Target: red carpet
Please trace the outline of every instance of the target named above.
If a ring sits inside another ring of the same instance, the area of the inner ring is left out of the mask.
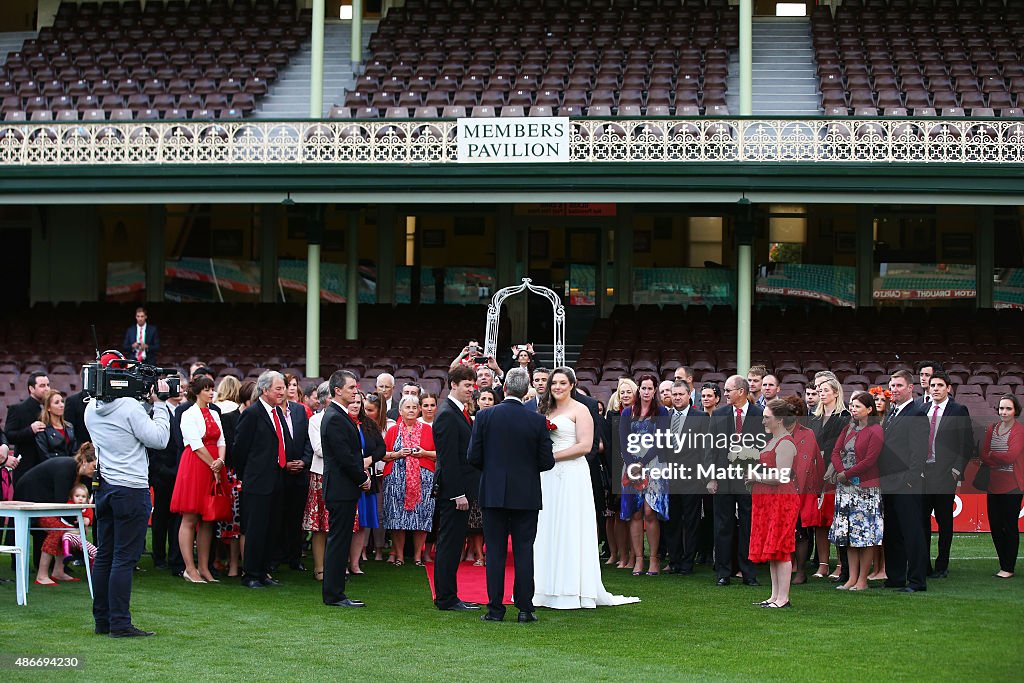
[[[461,562],[458,569],[457,580],[459,598],[464,601],[484,604],[488,602],[486,583],[486,567],[473,566],[473,562]],[[514,580],[514,574],[511,548],[509,548],[505,569],[504,584],[504,604],[512,604],[512,592]],[[432,561],[426,564],[426,572],[433,600],[436,595],[434,583],[434,565]]]

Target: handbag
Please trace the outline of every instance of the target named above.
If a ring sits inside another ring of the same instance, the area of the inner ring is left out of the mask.
[[[216,476],[213,482],[210,494],[204,502],[201,518],[204,521],[231,521],[233,517],[232,502],[231,496],[227,489],[222,477]]]
[[[987,491],[990,483],[991,467],[986,464],[981,464],[978,469],[972,483],[975,489],[982,491]]]

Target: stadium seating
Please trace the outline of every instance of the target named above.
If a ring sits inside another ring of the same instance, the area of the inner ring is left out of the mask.
[[[827,112],[837,109],[884,109],[905,110],[887,115],[934,116],[940,109],[947,116],[963,116],[963,110],[970,110],[975,117],[997,114],[1018,118],[1024,99],[1024,5],[993,0],[962,2],[951,0],[856,0],[842,3],[834,17],[826,6],[818,6],[812,14],[812,35],[822,98],[822,108]]]
[[[392,8],[369,42],[370,55],[355,88],[346,94],[342,105],[331,111],[334,117],[343,118],[355,111],[359,117],[422,115],[421,106],[436,112],[450,106],[463,107],[468,115],[504,116],[506,107],[532,115],[534,107],[563,115],[626,113],[634,115],[659,107],[671,114],[686,106],[688,114],[712,107],[724,108],[730,50],[739,47],[737,10],[724,0],[665,3],[658,0],[510,0],[411,0],[400,8]]]
[[[235,118],[248,114],[310,32],[308,14],[298,15],[295,0],[246,0],[230,3],[226,0],[191,0],[146,1],[144,10],[138,0],[123,2],[62,2],[53,25],[42,29],[36,37],[25,41],[20,52],[10,53],[0,69],[0,112],[6,120],[16,120],[18,112],[52,111],[57,112],[113,111],[154,112],[166,118]],[[74,114],[63,114],[61,121],[77,118]]]

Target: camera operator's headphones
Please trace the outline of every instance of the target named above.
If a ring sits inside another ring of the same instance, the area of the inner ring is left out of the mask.
[[[121,352],[113,349],[104,351],[100,356],[99,361],[100,365],[105,368],[114,368],[123,369],[128,367],[129,363]]]

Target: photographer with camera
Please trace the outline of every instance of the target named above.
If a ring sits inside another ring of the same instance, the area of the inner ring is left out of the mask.
[[[99,488],[95,498],[98,551],[94,569],[94,598],[93,611],[96,633],[119,637],[152,636],[153,632],[141,630],[132,624],[129,607],[134,569],[144,549],[148,522],[152,507],[149,490],[149,468],[147,448],[162,449],[166,447],[170,433],[169,413],[155,395],[150,384],[144,400],[153,402],[154,410],[152,419],[139,397],[104,398],[108,388],[102,381],[103,373],[100,369],[100,382],[94,398],[86,407],[85,418],[99,461]],[[118,352],[106,352],[100,357],[99,368],[110,368],[114,361],[125,362]],[[166,396],[169,392],[168,381],[160,379],[156,384],[157,391]]]
[[[450,366],[449,371],[453,370],[460,365],[467,365],[476,372],[478,368],[485,367],[490,368],[493,372],[499,384],[502,380],[504,373],[495,359],[496,358],[484,356],[482,347],[475,341],[470,341],[468,344],[453,361]]]

